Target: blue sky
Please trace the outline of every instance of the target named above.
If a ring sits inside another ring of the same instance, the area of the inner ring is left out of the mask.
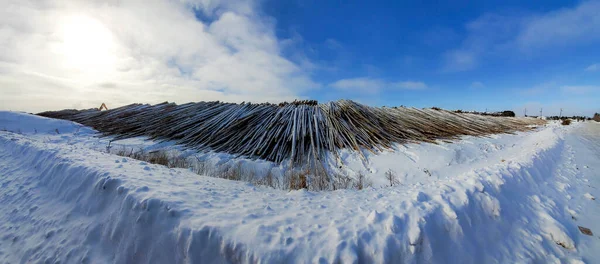
[[[378,80],[384,86],[375,94],[369,86],[352,89],[320,89],[308,94],[313,99],[332,100],[342,97],[354,98],[376,105],[407,105],[421,107],[436,105],[440,107],[484,110],[517,109],[528,106],[538,112],[543,105],[553,112],[561,107],[576,112],[599,108],[600,69],[592,70],[600,58],[599,37],[592,35],[600,33],[597,3],[573,1],[451,1],[444,3],[437,1],[324,1],[266,1],[264,11],[276,20],[278,37],[297,40],[295,49],[287,55],[296,61],[308,60],[314,64],[314,78],[323,84],[331,84],[340,79]],[[389,84],[398,81],[422,82],[427,86],[423,89],[388,88]]]
[[[90,108],[105,103],[110,107],[133,103],[185,102],[216,100],[236,102],[278,102],[297,98],[324,101],[350,99],[371,105],[430,107],[434,106],[451,109],[499,111],[509,109],[521,114],[526,107],[530,113],[558,114],[562,107],[565,113],[590,115],[600,110],[600,43],[600,1],[324,1],[302,0],[281,1],[265,0],[140,0],[118,1],[6,0],[0,14],[0,110],[42,111],[69,108]]]

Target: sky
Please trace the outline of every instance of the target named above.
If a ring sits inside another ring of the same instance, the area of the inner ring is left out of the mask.
[[[82,109],[97,107],[104,103],[111,108],[133,103],[187,102],[216,100],[232,102],[277,102],[298,99],[313,99],[321,102],[349,99],[373,106],[402,106],[488,111],[514,110],[517,114],[544,115],[566,115],[590,115],[600,111],[600,21],[600,1],[423,1],[255,0],[110,0],[106,1],[16,0],[0,0],[0,93],[0,109],[34,112],[71,108]]]

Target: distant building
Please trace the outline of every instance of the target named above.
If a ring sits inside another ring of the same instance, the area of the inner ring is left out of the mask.
[[[600,122],[600,114],[599,113],[595,113],[593,119],[594,120],[598,122]]]

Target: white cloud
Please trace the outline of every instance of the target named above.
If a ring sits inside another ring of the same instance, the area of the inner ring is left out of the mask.
[[[524,96],[538,96],[550,93],[551,92],[556,90],[557,86],[556,82],[552,81],[548,81],[550,82],[541,83],[529,88],[519,90],[519,93]]]
[[[426,84],[422,82],[410,81],[404,81],[402,82],[391,83],[391,87],[397,87],[402,89],[415,90],[420,90],[428,88]]]
[[[319,85],[313,82],[306,70],[282,55],[282,41],[276,38],[272,19],[260,16],[253,1],[221,1],[205,0],[193,1],[143,0],[97,2],[93,1],[62,1],[58,0],[38,1],[4,1],[0,14],[0,94],[0,109],[36,111],[77,107],[90,108],[105,102],[111,107],[134,102],[151,103],[166,101],[184,102],[206,100],[245,101],[271,101],[290,100]],[[200,22],[196,17],[193,8],[202,12],[207,19]]]
[[[600,86],[594,85],[560,85],[553,81],[542,83],[536,85],[529,88],[523,89],[518,90],[519,94],[523,96],[531,96],[554,95],[561,93],[571,96],[570,99],[579,98],[585,98],[580,95],[587,95],[594,94],[600,90]],[[587,97],[586,99],[591,99],[591,97]],[[572,96],[579,96],[580,97],[574,97]]]
[[[332,50],[340,50],[344,49],[343,45],[339,42],[336,40],[332,38],[328,38],[324,43],[326,47]]]
[[[445,65],[443,67],[443,72],[456,72],[467,71],[475,68],[478,63],[476,58],[477,56],[477,52],[466,50],[453,50],[444,54]]]
[[[443,57],[442,72],[454,72],[474,70],[482,61],[484,57],[497,55],[505,56],[526,54],[530,55],[545,55],[544,51],[557,47],[575,46],[584,43],[588,44],[600,41],[600,1],[590,1],[581,3],[574,7],[561,9],[545,13],[529,15],[501,14],[487,13],[465,25],[467,35],[460,46],[445,53]]]
[[[515,17],[511,16],[496,14],[485,14],[466,24],[465,28],[468,33],[466,37],[458,48],[448,51],[444,54],[443,59],[442,72],[457,72],[466,71],[474,69],[479,65],[481,56],[490,53],[496,53],[506,48],[504,42],[513,37],[519,26],[519,19]]]
[[[523,25],[516,39],[520,47],[528,49],[558,45],[575,44],[580,42],[600,39],[600,1],[588,1],[571,8],[565,8],[528,18]]]
[[[600,91],[600,86],[586,85],[578,85],[580,86],[574,85],[570,85],[572,86],[563,86],[561,87],[561,91],[565,93],[572,94],[582,95],[591,93],[592,92]]]
[[[600,64],[596,63],[597,64],[593,64],[589,66],[585,69],[585,71],[592,72],[594,72],[600,70]]]
[[[485,88],[485,86],[482,82],[476,81],[474,81],[474,83],[473,81],[469,87],[472,89],[480,89]]]
[[[358,92],[365,93],[378,93],[386,84],[385,82],[379,79],[372,79],[363,77],[363,78],[342,79],[330,84],[331,87],[341,90]]]
[[[377,94],[383,90],[394,89],[417,90],[425,89],[428,87],[425,83],[416,81],[409,81],[387,82],[386,80],[363,77],[360,78],[342,79],[330,84],[329,86],[339,90],[369,94]]]

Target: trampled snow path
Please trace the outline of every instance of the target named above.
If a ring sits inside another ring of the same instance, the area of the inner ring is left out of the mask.
[[[598,198],[600,198],[600,123],[591,123],[567,135],[566,140],[567,150],[563,158],[567,160],[562,172],[562,180],[566,187],[574,189],[572,190],[566,190],[569,201],[567,206],[573,211],[572,214],[579,226],[590,228],[594,234],[591,236],[583,236],[579,233],[580,243],[578,250],[584,258],[587,263],[600,263],[600,206]],[[574,173],[575,177],[568,177]]]
[[[598,197],[600,161],[600,124],[588,123],[569,127],[551,126],[510,138],[520,145],[498,152],[506,161],[483,159],[468,163],[469,169],[454,169],[465,164],[448,164],[448,173],[439,172],[436,178],[414,179],[400,186],[362,190],[341,190],[330,192],[283,191],[197,175],[182,169],[170,169],[91,150],[87,146],[61,141],[45,140],[41,137],[0,131],[0,262],[11,263],[43,262],[136,263],[211,263],[228,262],[367,263],[392,263],[411,262],[438,263],[459,262],[463,263],[564,262],[582,260],[593,263],[598,260],[600,227],[594,220],[600,216],[598,202],[590,197]],[[593,229],[594,237],[579,233],[578,224]],[[76,128],[60,122],[64,133]],[[46,124],[48,132],[57,124]],[[55,120],[40,119],[35,122],[50,122]]]

